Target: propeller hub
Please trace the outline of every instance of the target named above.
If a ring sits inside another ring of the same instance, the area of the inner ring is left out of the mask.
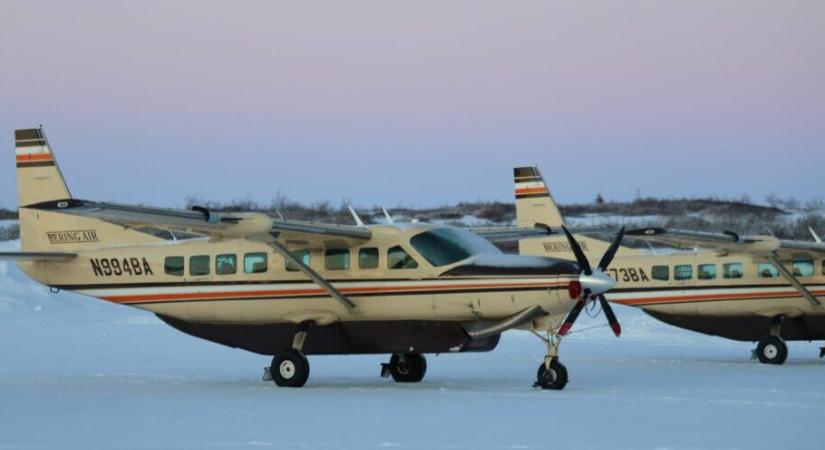
[[[616,282],[605,272],[597,268],[589,275],[582,273],[579,277],[579,281],[584,291],[589,291],[591,295],[598,295],[607,292],[615,286]]]

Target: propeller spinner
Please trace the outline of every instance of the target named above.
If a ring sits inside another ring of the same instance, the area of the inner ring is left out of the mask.
[[[609,303],[603,295],[616,284],[606,271],[616,254],[625,234],[625,227],[621,229],[616,238],[603,256],[595,271],[591,266],[581,247],[566,227],[562,227],[571,248],[582,271],[579,279],[582,289],[578,302],[569,313],[558,332],[561,337],[568,334],[582,310],[589,301],[598,299],[611,328],[617,337],[621,334],[621,327]]]

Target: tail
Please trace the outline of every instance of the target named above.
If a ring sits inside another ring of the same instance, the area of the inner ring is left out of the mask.
[[[557,231],[563,225],[567,225],[558,207],[542,177],[538,167],[522,167],[514,169],[516,208],[516,218],[518,226],[532,228],[538,224],[547,225]],[[541,238],[530,238],[518,240],[520,255],[549,256],[575,260],[576,258],[570,247],[569,243],[563,233]],[[608,249],[609,243],[592,237],[581,235],[576,235],[577,240],[584,251],[588,255],[601,255]],[[625,247],[620,248],[619,255],[624,256],[643,253],[640,251]]]
[[[522,167],[514,169],[516,219],[519,227],[531,228],[539,224],[547,225],[553,228],[557,228],[564,224],[564,220],[558,208],[537,167]]]
[[[52,217],[45,217],[26,207],[52,201],[69,200],[71,195],[49,144],[46,138],[42,128],[15,130],[16,169],[17,181],[19,220],[21,240],[21,249],[25,251],[51,249],[40,238],[41,233],[46,231],[43,226],[53,227],[55,232],[61,232],[63,228],[68,228],[68,224],[62,224],[59,220],[55,221]],[[50,221],[50,225],[44,225],[45,221]]]
[[[129,229],[94,218],[65,214],[60,210],[79,200],[73,200],[59,167],[53,151],[46,138],[42,128],[15,130],[16,163],[21,251],[14,259],[61,259],[72,256],[83,251],[115,245],[124,245],[157,242],[161,238],[151,232],[144,232],[139,229]]]
[[[47,201],[70,199],[71,195],[49,145],[42,128],[15,130],[16,163],[17,171],[18,205],[22,207]]]

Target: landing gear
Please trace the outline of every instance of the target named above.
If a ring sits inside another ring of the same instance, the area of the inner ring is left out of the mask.
[[[566,367],[556,358],[549,362],[549,367],[547,363],[543,363],[539,366],[537,374],[537,381],[535,386],[543,389],[554,390],[562,390],[568,382],[568,377]]]
[[[762,338],[759,342],[755,351],[756,356],[761,363],[766,364],[781,365],[786,361],[788,354],[787,346],[781,338],[777,336],[769,335]]]
[[[278,387],[292,387],[296,388],[303,387],[309,378],[310,368],[307,358],[302,351],[311,322],[303,322],[299,326],[293,338],[292,348],[279,352],[274,355],[271,365],[265,372],[264,379],[273,381]]]
[[[382,377],[386,377],[391,376],[395,382],[410,383],[420,382],[424,378],[427,368],[427,363],[425,357],[418,353],[406,353],[402,354],[393,354],[389,363],[382,364]]]
[[[537,380],[533,387],[549,390],[562,390],[568,382],[568,375],[566,367],[559,361],[558,352],[561,339],[555,332],[549,331],[546,337],[534,332],[534,334],[545,342],[547,346],[547,354],[543,362],[539,367],[537,373]]]
[[[759,340],[757,347],[754,351],[755,357],[763,364],[781,365],[786,361],[788,354],[787,346],[781,337],[781,327],[785,317],[780,315],[772,318],[769,335],[765,336]]]
[[[300,387],[304,386],[309,377],[310,367],[307,359],[301,351],[293,349],[289,349],[274,355],[270,369],[270,374],[275,384],[281,387]]]

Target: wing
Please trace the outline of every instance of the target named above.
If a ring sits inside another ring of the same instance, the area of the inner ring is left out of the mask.
[[[260,240],[262,236],[287,242],[295,242],[307,245],[322,244],[328,246],[353,246],[370,239],[372,234],[369,229],[360,227],[275,219],[265,214],[252,212],[213,212],[201,207],[193,207],[192,210],[150,207],[73,199],[51,201],[29,206],[27,208],[50,211],[96,219],[129,228],[150,227],[201,234],[217,238],[246,237],[256,237]]]
[[[479,235],[493,242],[507,242],[530,238],[541,237],[556,235],[564,235],[561,228],[552,228],[542,224],[538,224],[533,228],[508,226],[504,227],[471,227],[470,230]],[[600,234],[615,233],[618,229],[603,227],[568,227],[571,233],[576,234]]]
[[[779,239],[773,236],[755,235],[739,235],[730,231],[718,233],[674,229],[656,228],[645,228],[628,231],[627,236],[662,243],[676,248],[689,249],[700,247],[713,249],[731,253],[743,253],[764,256],[776,255],[783,259],[790,259],[795,255],[802,253],[821,255],[825,255],[825,243]]]

